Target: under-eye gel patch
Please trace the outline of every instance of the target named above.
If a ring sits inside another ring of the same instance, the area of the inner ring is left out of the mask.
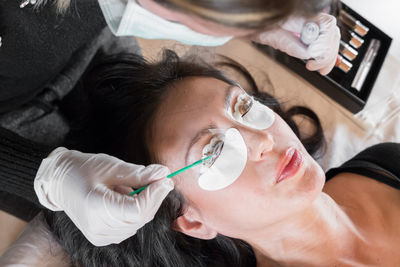
[[[253,97],[246,94],[239,95],[233,111],[232,117],[237,121],[247,126],[252,128],[261,130],[269,128],[275,120],[275,114],[271,109],[257,101]]]
[[[247,160],[247,148],[242,136],[238,130],[230,127],[224,134],[219,134],[212,139],[209,144],[204,147],[203,152],[203,158],[209,156],[217,145],[221,147],[221,142],[223,142],[222,148],[219,151],[219,155],[211,166],[203,165],[201,168],[201,174],[198,180],[198,183],[201,188],[208,191],[213,191],[225,188],[233,183],[241,174],[245,167]]]

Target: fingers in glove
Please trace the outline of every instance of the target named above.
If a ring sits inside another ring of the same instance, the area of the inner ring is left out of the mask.
[[[138,170],[127,177],[126,180],[130,180],[129,185],[133,187],[134,188],[138,188],[145,185],[151,184],[151,183],[164,178],[169,174],[171,173],[171,172],[168,167],[161,165],[157,164],[153,164]]]
[[[291,17],[285,22],[281,25],[281,28],[287,31],[296,33],[300,34],[303,28],[303,25],[307,22],[306,18],[297,16],[292,16],[294,17]]]
[[[143,186],[166,177],[171,171],[165,166],[157,164],[153,164],[148,166],[137,165],[123,162],[124,163],[114,167],[112,178],[109,182],[111,186],[128,186],[132,188],[139,188]]]
[[[143,220],[143,223],[146,223],[153,219],[155,214],[158,210],[168,193],[174,189],[174,183],[172,179],[168,179],[166,178],[152,183],[145,189],[137,195],[133,196],[129,196],[128,199],[125,199],[125,209],[124,214],[125,220],[130,221],[137,221],[138,219]]]
[[[331,70],[335,67],[336,61],[336,57],[335,60],[334,60],[329,64],[319,70],[319,71],[321,75],[325,75],[329,74]]]
[[[113,189],[114,191],[123,195],[129,195],[132,191],[132,187],[128,186],[118,185],[119,186],[114,186]]]
[[[317,20],[320,26],[320,35],[317,40],[310,45],[308,49],[311,55],[314,59],[307,62],[306,68],[311,71],[319,70],[322,75],[328,74],[333,68],[335,64],[339,48],[340,34],[339,28],[336,25],[336,20],[333,16],[326,14],[322,13],[317,16]]]
[[[316,60],[309,60],[306,65],[306,68],[311,71],[319,71],[321,75],[327,75],[333,68],[335,64],[335,62],[332,63],[328,65],[324,64],[322,64]]]
[[[307,70],[314,71],[319,70],[319,71],[322,75],[326,75],[327,74],[332,70],[335,65],[338,53],[338,47],[334,46],[330,48],[332,49],[327,49],[323,47],[319,47],[316,45],[312,46],[310,46],[310,54],[314,55],[313,56],[313,59],[309,60],[306,65]]]
[[[278,49],[288,54],[288,55],[302,59],[309,59],[311,56],[307,49],[305,45],[301,43],[300,39],[292,32],[281,29],[274,30],[265,32],[256,35],[252,37],[252,40],[261,44],[268,45],[276,49]]]

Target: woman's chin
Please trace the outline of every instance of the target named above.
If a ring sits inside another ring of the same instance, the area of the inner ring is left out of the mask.
[[[325,175],[322,169],[311,157],[307,157],[304,161],[303,165],[301,170],[299,170],[298,177],[293,178],[293,184],[294,188],[293,189],[298,196],[304,197],[313,201],[322,191],[325,181]],[[290,180],[286,181],[290,183]],[[285,182],[283,180],[282,184]]]
[[[304,174],[304,185],[302,189],[303,190],[309,193],[311,198],[315,198],[311,196],[312,195],[316,196],[314,197],[316,198],[322,191],[323,187],[325,183],[325,175],[320,165],[313,161],[313,163],[309,165]]]

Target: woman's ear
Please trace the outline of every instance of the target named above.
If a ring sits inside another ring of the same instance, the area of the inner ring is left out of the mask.
[[[212,239],[216,237],[218,233],[213,229],[208,226],[201,220],[198,212],[193,208],[192,209],[190,206],[185,209],[184,214],[178,217],[174,222],[173,226],[174,230],[178,231],[190,236],[201,239],[205,239],[207,240]]]

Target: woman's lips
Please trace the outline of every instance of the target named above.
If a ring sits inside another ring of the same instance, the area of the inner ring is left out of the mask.
[[[276,179],[276,183],[279,183],[284,180],[292,177],[296,175],[301,166],[302,166],[303,160],[302,154],[296,149],[292,147],[291,147],[286,150],[284,158],[280,161],[278,169],[278,174]]]

